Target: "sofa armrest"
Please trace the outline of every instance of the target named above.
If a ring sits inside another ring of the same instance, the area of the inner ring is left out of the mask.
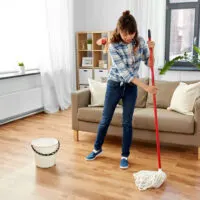
[[[71,94],[72,110],[72,129],[74,130],[78,130],[78,120],[77,118],[78,108],[84,107],[88,107],[88,106],[90,103],[90,90],[88,89],[84,89],[82,90],[78,90],[74,92]]]
[[[200,96],[195,102],[194,109],[194,113],[195,127],[195,133],[199,135],[200,138]]]

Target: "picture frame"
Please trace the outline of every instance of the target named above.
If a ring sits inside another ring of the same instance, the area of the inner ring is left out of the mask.
[[[93,65],[93,58],[91,57],[82,57],[82,67],[92,67]]]

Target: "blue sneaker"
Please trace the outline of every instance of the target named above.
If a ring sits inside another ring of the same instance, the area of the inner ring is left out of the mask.
[[[102,154],[103,150],[102,152],[102,149],[98,150],[98,151],[94,149],[89,155],[85,157],[85,160],[93,160],[98,156],[101,154]]]
[[[123,169],[127,169],[128,167],[128,161],[127,157],[122,157],[120,163],[120,168]]]

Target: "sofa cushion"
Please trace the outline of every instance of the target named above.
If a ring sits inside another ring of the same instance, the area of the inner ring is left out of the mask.
[[[193,134],[194,132],[194,116],[184,115],[173,111],[169,111],[165,109],[158,109],[159,127],[159,131],[171,132],[189,134]],[[154,130],[155,130],[154,123],[154,117],[153,108],[136,108],[134,112],[133,124],[133,128],[141,129]],[[89,107],[85,107],[83,108],[79,108],[78,113],[78,119],[81,121],[85,121],[95,123],[99,123],[101,119],[102,115],[103,108],[101,107],[97,107],[93,108]],[[117,107],[114,114],[113,118],[111,122],[111,125],[118,126],[122,126],[122,109],[121,107]]]
[[[105,97],[107,84],[88,78],[89,87],[91,94],[91,105],[89,106],[104,106]]]
[[[169,111],[165,109],[157,109],[159,125],[159,131],[171,132],[189,134],[193,134],[194,132],[194,116],[184,115],[173,111]],[[153,108],[144,108],[146,109],[142,109],[136,113],[133,121],[133,125],[135,128],[142,129],[155,130],[154,119],[154,113]]]
[[[146,107],[147,96],[148,94],[145,90],[140,87],[138,87],[138,94],[135,107],[138,108],[142,108]],[[141,78],[140,80],[144,83],[148,85],[149,83],[149,79],[147,78]]]
[[[183,82],[180,82],[179,86],[176,88],[174,92],[171,100],[170,107],[166,108],[169,110],[171,110],[187,115],[194,115],[193,110],[194,105],[195,101],[200,95],[200,82],[199,82],[192,84],[187,84]]]
[[[99,123],[102,117],[103,107],[83,107],[78,109],[78,120],[90,122]],[[122,107],[120,106],[118,106],[115,110],[111,124],[115,126],[122,126]],[[136,113],[139,110],[143,108],[135,108],[134,112]]]
[[[157,108],[162,108],[167,109],[165,108],[169,107],[173,93],[177,86],[178,86],[179,82],[160,81],[159,81],[155,81],[155,85],[158,87],[158,91],[156,96]],[[148,94],[147,100],[146,107],[153,107],[153,99],[151,94]],[[149,80],[149,84],[151,85],[151,80]]]
[[[171,99],[173,94],[175,90],[179,84],[181,82],[177,81],[172,81],[174,82],[168,81],[161,81],[155,80],[155,84],[158,88],[158,91],[156,96],[157,108],[163,108],[165,109],[169,107],[170,105]],[[153,99],[151,94],[148,94],[147,99],[146,107],[153,107]],[[200,81],[198,81],[199,80],[195,81],[183,81],[188,84],[192,84]],[[149,79],[149,85],[151,85],[151,79]]]

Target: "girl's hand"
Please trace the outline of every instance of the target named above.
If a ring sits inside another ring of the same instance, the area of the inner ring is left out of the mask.
[[[147,86],[146,91],[152,94],[157,94],[157,92],[158,88],[155,86]]]
[[[108,53],[108,50],[109,42],[108,38],[104,38],[106,37],[102,38],[101,38],[96,41],[96,44],[99,46],[103,45],[103,53]]]
[[[96,44],[100,46],[101,45],[106,45],[107,41],[107,38],[101,38],[97,40],[96,43]]]
[[[149,50],[150,48],[154,49],[155,45],[155,42],[153,41],[149,41],[147,42]]]
[[[132,83],[142,88],[146,91],[152,94],[156,94],[158,89],[156,86],[147,85],[137,78],[135,78],[131,80]]]

